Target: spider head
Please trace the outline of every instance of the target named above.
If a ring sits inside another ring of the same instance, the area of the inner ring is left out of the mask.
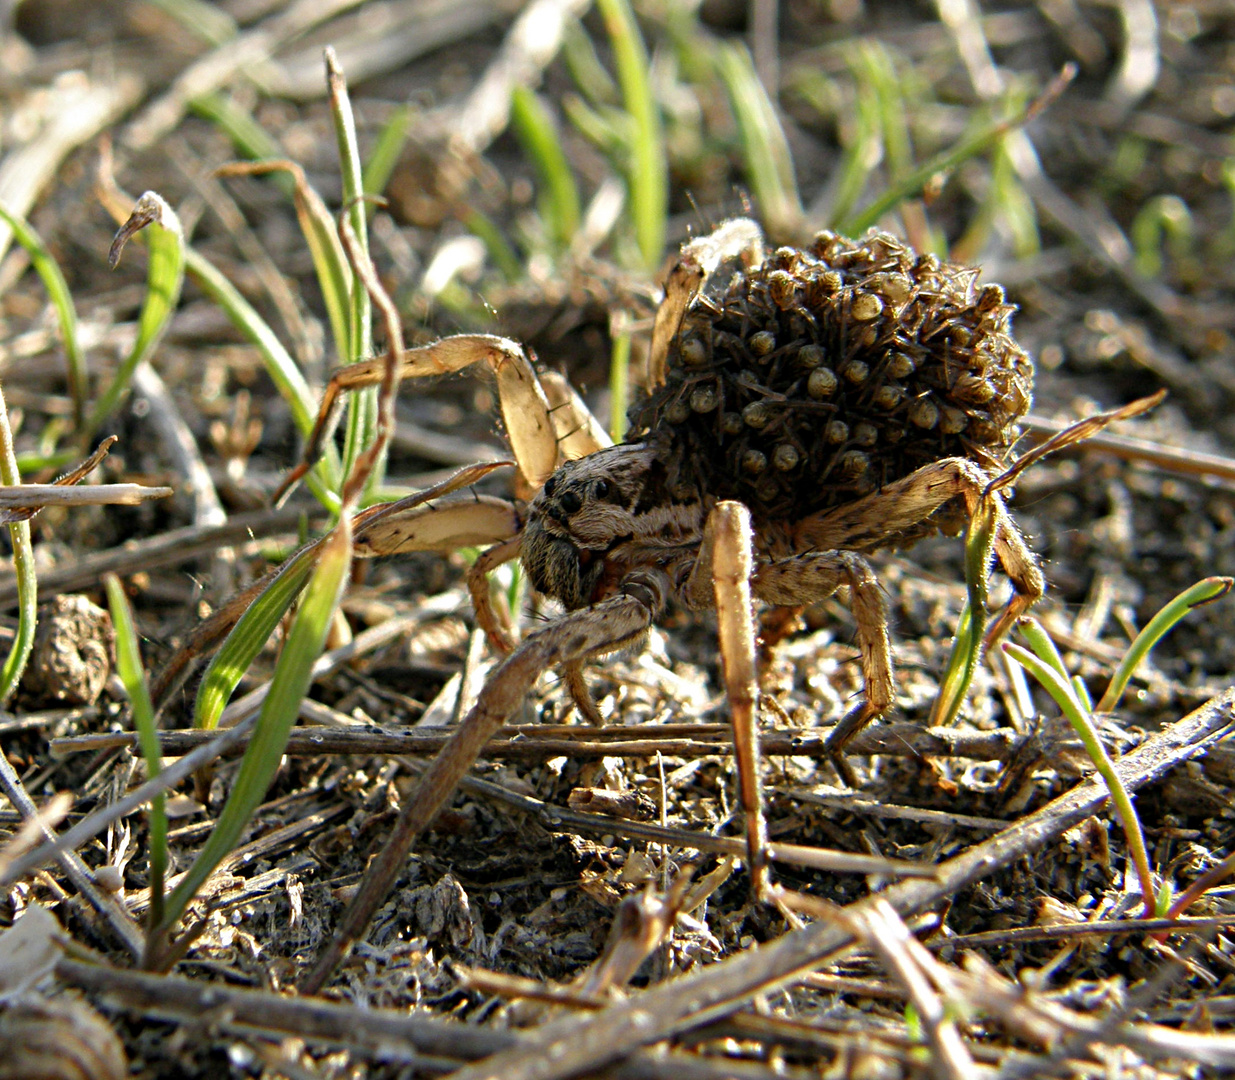
[[[649,478],[656,462],[652,450],[641,444],[622,444],[564,464],[552,474],[528,507],[528,517],[521,543],[521,560],[535,587],[572,609],[594,603],[606,580],[606,556],[616,545],[640,534],[640,521],[644,513]]]

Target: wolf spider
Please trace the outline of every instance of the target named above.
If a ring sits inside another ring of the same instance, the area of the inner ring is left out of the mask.
[[[756,893],[768,884],[756,721],[758,694],[752,601],[793,608],[848,590],[865,688],[862,700],[829,734],[833,751],[893,702],[893,680],[885,601],[866,553],[908,543],[973,514],[984,497],[993,505],[995,552],[1015,590],[991,637],[998,636],[1044,592],[1041,570],[991,482],[1001,471],[1030,395],[1032,364],[1007,333],[1010,308],[998,286],[975,287],[976,272],[915,254],[889,235],[873,232],[857,243],[825,232],[806,250],[785,247],[765,256],[759,227],[739,218],[682,247],[653,324],[647,397],[632,409],[633,437],[613,446],[562,379],[537,375],[520,345],[505,338],[461,334],[403,354],[403,377],[439,374],[486,362],[493,372],[526,503],[473,494],[376,517],[357,527],[356,550],[361,557],[489,544],[467,575],[477,620],[501,660],[443,750],[427,769],[380,858],[307,986],[319,985],[389,890],[406,851],[439,811],[491,736],[507,721],[544,670],[557,667],[579,713],[595,724],[603,721],[582,677],[587,661],[641,644],[671,597],[693,610],[716,610],[725,687],[732,715],[749,865]],[[489,572],[519,558],[537,591],[560,602],[565,612],[517,644],[490,599]],[[331,380],[302,462],[281,487],[280,498],[303,475],[331,432],[341,393],[379,380],[380,361],[344,367]],[[704,287],[723,263],[738,269],[718,292]]]

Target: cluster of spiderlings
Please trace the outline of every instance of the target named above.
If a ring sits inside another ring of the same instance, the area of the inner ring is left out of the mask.
[[[942,457],[963,456],[998,472],[1030,403],[1033,363],[1008,333],[1012,308],[999,285],[976,285],[977,271],[918,255],[892,236],[874,231],[858,242],[821,232],[809,250],[779,248],[761,266],[736,276],[719,291],[705,291],[688,310],[670,358],[666,384],[632,408],[630,437],[659,443],[671,493],[684,498],[695,493],[745,501],[758,521],[790,521],[849,502]]]

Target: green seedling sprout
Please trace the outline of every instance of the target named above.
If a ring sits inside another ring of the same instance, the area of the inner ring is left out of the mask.
[[[62,272],[40,237],[24,220],[14,215],[0,202],[0,219],[10,227],[14,237],[29,255],[32,266],[42,281],[56,314],[65,350],[68,369],[68,385],[73,407],[73,423],[79,430],[85,422],[85,403],[88,391],[85,362],[79,342],[76,312],[69,289]]]
[[[1079,680],[1069,675],[1051,638],[1034,619],[1021,619],[1019,626],[1032,651],[1011,642],[1004,645],[1005,653],[1029,671],[1046,689],[1081,740],[1090,759],[1107,784],[1113,804],[1123,826],[1131,857],[1140,881],[1146,918],[1177,915],[1212,883],[1198,889],[1199,882],[1172,905],[1168,885],[1164,883],[1160,892],[1156,891],[1140,824],[1134,806],[1098,733],[1097,716],[1115,709],[1133,672],[1155,644],[1196,607],[1217,600],[1230,591],[1235,579],[1212,576],[1193,585],[1163,607],[1133,641],[1095,710]]]
[[[118,576],[108,573],[104,578],[111,618],[115,633],[116,668],[131,704],[133,722],[150,780],[157,777],[163,767],[154,711],[147,682],[131,607]],[[159,793],[152,798],[149,822],[149,879],[150,901],[148,925],[150,933],[146,945],[147,958],[151,957],[154,930],[163,923],[164,888],[168,861],[168,826],[165,794]]]
[[[147,277],[144,301],[138,322],[138,334],[132,349],[119,367],[112,381],[96,402],[82,431],[83,438],[89,438],[111,414],[127,393],[134,372],[140,362],[150,356],[165,332],[179,299],[184,277],[186,244],[180,220],[170,206],[156,192],[148,191],[138,199],[128,219],[117,233],[109,253],[109,264],[114,269],[128,240],[140,231],[145,230],[148,250]]]
[[[19,616],[13,645],[0,670],[0,704],[6,702],[16,687],[25,669],[33,648],[37,614],[37,579],[28,518],[9,523],[18,596]],[[2,391],[0,391],[0,484],[15,486],[21,483],[14,450],[13,435]]]
[[[1155,279],[1161,275],[1165,266],[1163,247],[1176,263],[1187,258],[1193,247],[1195,231],[1191,213],[1186,203],[1176,195],[1160,195],[1148,201],[1137,214],[1130,228],[1130,237],[1135,252],[1134,265],[1138,274],[1147,279]]]
[[[1114,806],[1123,826],[1131,858],[1140,881],[1145,919],[1158,915],[1157,895],[1141,828],[1131,798],[1123,784],[1098,734],[1093,716],[1075,695],[1068,674],[1053,665],[1058,656],[1051,642],[1046,657],[1037,652],[1042,638],[1049,639],[1034,620],[1026,619],[1021,624],[1021,630],[1035,647],[1035,653],[1014,643],[1005,643],[1003,647],[1006,654],[1032,674],[1051,695],[1078,736],[1095,767],[1106,783]]]
[[[1225,596],[1235,582],[1230,577],[1209,577],[1195,584],[1179,594],[1160,610],[1138,634],[1125,655],[1095,711],[1110,712],[1116,708],[1131,676],[1150,650],[1194,608],[1213,602]]]

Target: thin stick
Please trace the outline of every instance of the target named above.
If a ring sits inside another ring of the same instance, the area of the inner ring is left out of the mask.
[[[587,760],[608,756],[644,758],[660,753],[667,757],[690,759],[727,756],[734,752],[730,725],[688,725],[669,724],[622,728],[593,728],[525,725],[504,729],[485,746],[483,758],[537,762],[562,755]],[[866,729],[846,745],[846,754],[861,756],[961,757],[982,760],[1009,760],[1027,739],[1007,728],[983,732],[941,728],[920,728],[905,722]],[[432,727],[404,730],[349,729],[357,721],[314,703],[314,720],[342,726],[293,731],[285,752],[292,755],[357,754],[422,756],[437,753],[450,736],[450,730]],[[825,744],[829,728],[806,732],[796,729],[764,730],[759,735],[760,753],[766,756],[826,757],[830,752]],[[53,756],[137,745],[131,731],[59,737],[50,742]],[[161,752],[172,757],[186,753],[210,740],[211,732],[184,729],[159,732]],[[889,813],[887,805],[846,793],[835,797],[835,804]],[[971,823],[973,827],[1001,827],[1006,823],[992,819],[960,819],[952,813],[940,815],[949,821]],[[797,792],[795,796],[831,806],[827,793]],[[414,624],[445,610],[435,605],[426,615],[418,612],[409,617]],[[941,812],[902,808],[929,820]],[[386,629],[390,623],[381,623],[364,634]],[[244,741],[233,752],[242,752]]]
[[[164,498],[174,494],[174,488],[161,486],[155,487],[133,484],[80,485],[70,487],[53,484],[23,484],[14,486],[0,486],[0,508],[22,508],[34,506],[129,505],[137,505],[149,499]]]

